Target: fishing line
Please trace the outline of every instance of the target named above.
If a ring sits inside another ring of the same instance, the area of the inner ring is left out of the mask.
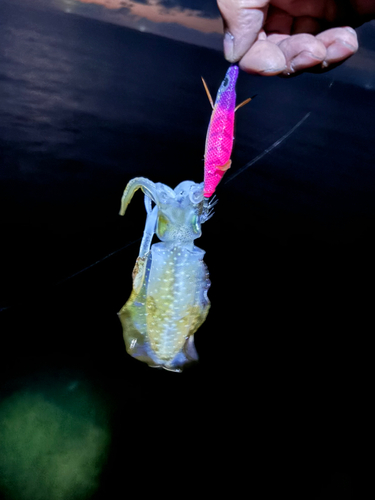
[[[251,161],[241,168],[228,179],[223,183],[226,184],[234,179],[234,178],[253,165],[267,154],[269,153],[287,139],[294,131],[298,129],[311,114],[309,111],[303,118],[286,133],[269,147]],[[139,238],[112,252],[100,259],[96,261],[88,266],[65,278],[54,285],[54,286],[58,286],[64,283],[88,270],[99,264],[123,250],[140,241],[142,239]]]
[[[55,283],[51,285],[52,288],[57,287],[65,283],[74,278],[87,271],[111,257],[126,249],[134,244],[139,242],[142,239],[140,238],[132,241],[128,243],[124,246],[118,249],[117,249],[82,269]],[[0,307],[0,313],[4,312],[12,308],[12,304]],[[42,294],[47,292],[41,292]]]
[[[224,185],[231,181],[235,178],[240,174],[260,160],[283,142],[299,128],[311,114],[311,110],[295,125],[287,132],[280,138],[276,141],[268,148],[267,148],[260,154],[242,167],[236,172],[228,178],[223,182]],[[317,96],[313,103],[315,107],[317,101],[322,99],[324,91],[321,94]],[[333,78],[329,83],[326,91],[331,89],[335,80]]]
[[[301,126],[304,122],[311,114],[309,111],[303,118],[286,133],[280,138],[276,141],[268,148],[264,150],[261,154],[256,157],[235,173],[228,179],[223,183],[226,184],[234,179],[234,178],[253,165],[267,154],[269,153],[287,139],[295,130]],[[86,267],[80,270],[68,277],[62,280],[55,284],[56,287],[64,283],[86,271],[99,264],[121,251],[127,248],[135,243],[140,241],[142,239],[138,237],[138,239],[128,243],[128,244],[121,248],[114,251],[109,254]]]
[[[225,184],[230,182],[239,175],[256,163],[286,140],[291,135],[308,119],[311,114],[310,110],[302,119],[280,138],[256,157],[246,164],[222,183]],[[140,241],[143,238],[139,238],[128,243],[124,246],[108,254],[102,258],[54,284],[52,287],[59,286],[100,264],[111,257]],[[13,306],[9,305],[9,306],[0,307],[0,313],[10,309]],[[332,87],[334,80],[331,80],[328,86],[329,91]],[[319,97],[322,98],[321,94]]]
[[[224,181],[224,185],[231,181],[245,170],[253,165],[260,160],[267,154],[269,153],[287,139],[296,129],[300,127],[307,118],[311,115],[311,110],[295,125],[286,133],[280,138],[276,141],[268,148],[263,151],[263,152],[253,159],[251,161],[241,168],[230,177]]]
[[[89,265],[73,274],[65,278],[54,284],[54,286],[59,286],[64,283],[77,276],[97,265],[101,263],[107,259],[115,255],[123,250],[140,241],[142,239],[140,238],[137,239],[133,241],[118,249],[117,249],[98,260]]]

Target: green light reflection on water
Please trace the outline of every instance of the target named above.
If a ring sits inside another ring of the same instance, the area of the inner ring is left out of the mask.
[[[82,500],[90,498],[98,488],[101,472],[108,456],[110,440],[110,430],[101,398],[87,382],[80,380],[72,380],[68,383],[50,382],[47,391],[35,384],[30,388],[15,391],[0,402],[0,493],[8,500]]]

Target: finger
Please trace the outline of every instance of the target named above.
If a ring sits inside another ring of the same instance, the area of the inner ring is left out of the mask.
[[[249,49],[255,41],[263,25],[269,2],[269,0],[217,0],[219,9],[223,18],[225,32],[224,39],[224,54],[226,59],[230,62],[237,62]]]
[[[277,34],[272,34],[267,36],[267,39],[271,42],[277,45],[279,45],[281,41],[285,40],[285,39],[289,38],[289,35]]]
[[[285,58],[283,53],[277,45],[267,40],[257,40],[239,62],[240,68],[249,73],[254,73],[271,76],[279,74],[285,70],[286,66]]]
[[[278,46],[282,51],[285,57],[286,63],[286,68],[284,73],[288,74],[308,68],[312,67],[318,64],[322,64],[326,56],[326,47],[323,42],[312,35],[308,34],[296,34],[280,42]]]
[[[342,28],[334,28],[324,31],[315,37],[326,46],[326,55],[322,65],[323,67],[327,67],[328,65],[342,61],[355,53],[358,49],[358,41],[356,32],[350,27],[346,27]]]

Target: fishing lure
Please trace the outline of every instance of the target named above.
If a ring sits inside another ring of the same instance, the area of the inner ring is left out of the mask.
[[[226,169],[229,168],[233,137],[234,111],[248,101],[235,108],[235,86],[239,67],[231,65],[219,90],[214,106],[205,82],[203,82],[213,108],[206,142],[204,182],[198,184],[191,181],[181,182],[174,190],[161,183],[155,183],[142,177],[132,179],[127,185],[122,196],[120,215],[124,214],[135,192],[139,189],[143,191],[147,217],[138,257],[133,272],[133,288],[129,299],[118,313],[123,327],[123,334],[127,351],[130,355],[155,367],[162,367],[171,371],[181,371],[184,365],[198,359],[194,343],[194,334],[205,320],[211,305],[207,295],[210,284],[208,270],[203,260],[205,252],[194,245],[194,240],[201,236],[201,225],[213,215],[214,197],[209,200]],[[150,246],[155,232],[160,241]]]
[[[248,98],[236,107],[236,96],[235,87],[239,72],[239,69],[237,65],[230,66],[220,87],[214,104],[205,80],[202,78],[205,89],[213,110],[211,116],[206,139],[205,151],[204,182],[204,197],[210,198],[224,175],[231,165],[231,154],[233,146],[234,134],[234,115],[237,110],[252,100],[252,98]]]

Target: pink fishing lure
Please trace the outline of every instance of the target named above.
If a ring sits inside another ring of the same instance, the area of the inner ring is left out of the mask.
[[[222,83],[218,91],[215,103],[214,104],[207,86],[203,78],[202,78],[204,86],[213,109],[206,138],[205,151],[204,178],[204,197],[208,198],[213,195],[217,186],[226,172],[231,167],[231,155],[234,137],[234,115],[236,110],[251,100],[251,98],[247,99],[236,107],[236,95],[235,88],[240,68],[236,65],[231,65],[228,70]]]

